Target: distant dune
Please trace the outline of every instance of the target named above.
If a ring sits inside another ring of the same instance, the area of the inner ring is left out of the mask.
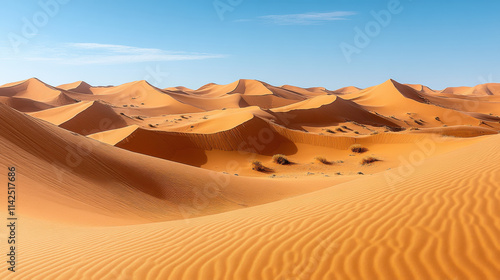
[[[18,271],[14,274],[4,269],[0,271],[0,279],[417,279],[499,279],[500,271],[500,134],[500,84],[485,84],[472,87],[452,87],[438,91],[419,84],[402,84],[391,79],[369,88],[345,87],[340,89],[302,88],[290,85],[274,86],[257,80],[241,80],[225,85],[209,84],[195,90],[180,86],[160,89],[145,81],[102,87],[80,81],[55,87],[33,78],[0,86],[0,167],[0,182],[8,182],[8,167],[15,166],[17,171]],[[7,209],[7,192],[2,192],[0,208]],[[7,242],[2,242],[2,252],[8,252]]]

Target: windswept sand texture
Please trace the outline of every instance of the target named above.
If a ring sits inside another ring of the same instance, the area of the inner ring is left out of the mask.
[[[365,89],[350,87],[334,90],[319,87],[307,89],[289,85],[279,87],[255,80],[240,80],[227,85],[208,84],[196,90],[183,87],[157,88],[142,80],[118,86],[94,87],[82,81],[54,87],[35,79],[0,86],[0,170],[0,182],[7,183],[7,167],[15,166],[17,170],[17,273],[7,271],[5,263],[8,245],[3,236],[0,248],[4,263],[0,279],[391,279],[500,279],[500,83],[434,90],[422,85],[405,85],[393,80]],[[284,154],[291,163],[283,166],[272,161],[275,154]],[[7,210],[6,191],[1,191],[0,208]],[[261,171],[253,170],[252,162],[258,160],[265,168]],[[362,153],[352,152],[350,147],[361,144]],[[1,219],[6,220],[6,211],[2,211]],[[373,163],[361,164],[370,157]]]

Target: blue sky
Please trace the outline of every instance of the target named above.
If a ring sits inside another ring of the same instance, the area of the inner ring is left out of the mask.
[[[368,87],[392,78],[404,83],[422,83],[438,90],[448,86],[473,85],[488,82],[500,82],[500,1],[461,1],[397,0],[291,0],[287,1],[259,0],[123,1],[69,0],[49,0],[33,1],[3,0],[0,15],[0,84],[36,77],[50,84],[55,85],[83,80],[95,85],[113,85],[144,79],[161,88],[180,85],[196,88],[211,82],[226,84],[241,78],[256,79],[275,85],[290,84],[303,87],[322,86],[332,89],[348,86]]]

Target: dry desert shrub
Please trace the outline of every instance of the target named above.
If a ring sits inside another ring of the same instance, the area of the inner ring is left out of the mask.
[[[423,125],[423,122],[420,120],[414,120],[415,123],[419,125]]]
[[[362,159],[361,164],[364,165],[370,164],[375,162],[380,161],[379,159],[372,156],[367,156]]]
[[[363,153],[367,151],[368,149],[359,144],[355,144],[351,146],[350,147],[349,149],[353,152],[356,153]]]
[[[287,158],[285,155],[281,154],[277,154],[273,156],[273,162],[274,162],[281,165],[286,165],[291,163]]]
[[[325,164],[329,165],[332,163],[329,161],[324,157],[320,156],[316,156],[314,159],[319,162]]]
[[[256,160],[255,160],[251,162],[252,166],[252,170],[258,171],[260,172],[264,172],[268,170],[265,166],[263,166],[261,162]]]

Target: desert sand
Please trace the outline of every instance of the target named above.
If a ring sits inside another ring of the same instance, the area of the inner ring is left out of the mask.
[[[364,89],[351,86],[335,90],[320,87],[274,86],[257,80],[240,80],[227,85],[209,84],[195,90],[182,87],[156,88],[144,80],[116,86],[98,87],[81,81],[55,87],[33,78],[0,86],[0,183],[8,185],[8,167],[16,167],[16,214],[17,218],[16,273],[6,269],[7,235],[2,233],[1,249],[3,268],[0,272],[0,279],[417,279],[500,279],[500,84],[486,84],[473,87],[451,87],[437,91],[424,85],[404,84],[392,80]],[[0,204],[3,221],[7,221],[7,191],[1,191]],[[291,163],[282,165],[272,159],[277,154],[284,155]],[[353,145],[359,145],[361,152],[352,151]],[[264,168],[255,170],[257,160]]]

